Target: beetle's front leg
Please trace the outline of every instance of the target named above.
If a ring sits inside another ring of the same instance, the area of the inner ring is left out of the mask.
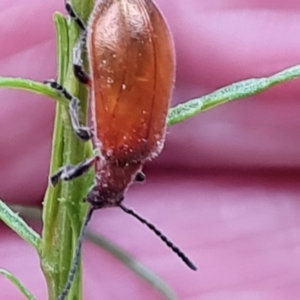
[[[88,171],[95,163],[99,158],[98,156],[94,156],[94,157],[88,159],[76,165],[67,165],[62,167],[55,173],[50,177],[51,184],[54,186],[60,181],[58,180],[69,181],[79,177]]]

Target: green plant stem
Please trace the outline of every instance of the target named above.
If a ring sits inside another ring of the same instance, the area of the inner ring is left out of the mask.
[[[77,240],[86,206],[82,202],[93,180],[93,175],[91,171],[88,175],[70,182],[63,182],[59,184],[54,188],[49,186],[44,201],[43,223],[44,221],[43,234],[42,253],[41,257],[43,270],[47,281],[49,295],[49,299],[57,299],[67,280],[74,250],[77,244]],[[86,88],[80,85],[74,76],[73,72],[72,55],[74,45],[78,38],[79,33],[78,26],[73,21],[68,24],[63,16],[56,14],[55,21],[57,33],[58,71],[58,82],[64,86],[73,95],[80,99],[83,124],[87,121],[87,92]],[[52,154],[50,172],[52,174],[62,166],[72,164],[76,164],[85,159],[92,151],[91,143],[84,143],[77,138],[72,129],[66,105],[61,105],[58,101],[56,109],[56,117],[53,138]],[[67,299],[82,299],[81,292],[81,274],[80,267]],[[86,4],[92,0],[86,0],[84,6],[86,10]],[[75,4],[75,11],[80,12]]]
[[[43,216],[42,216],[44,225],[43,228],[43,254],[47,257],[52,251],[52,246],[53,242],[52,240],[55,220],[56,218],[58,208],[57,201],[59,197],[61,188],[60,182],[55,188],[49,185],[46,194],[44,203]],[[50,174],[52,174],[62,165],[64,146],[62,137],[64,126],[62,115],[65,107],[58,103],[56,105],[56,111],[54,125],[54,132],[52,142],[52,148],[56,151],[52,151],[50,167]],[[57,32],[58,58],[58,81],[62,84],[66,71],[68,62],[66,58],[68,54],[68,37],[67,24],[63,15],[55,14],[54,18]]]
[[[44,200],[43,220],[41,264],[46,279],[49,299],[56,299],[58,292],[58,276],[59,263],[57,258],[58,252],[53,250],[57,248],[58,240],[56,233],[58,224],[57,216],[58,218],[59,201],[61,190],[61,184],[59,183],[55,188],[49,185],[46,192]],[[50,167],[50,174],[53,174],[63,163],[64,139],[63,141],[64,124],[62,116],[65,109],[65,107],[58,102],[57,102],[55,110],[56,110],[52,145],[52,151]],[[58,68],[58,82],[63,83],[68,65],[69,44],[68,43],[68,30],[65,18],[59,14],[55,14],[54,19],[56,27],[57,36]]]

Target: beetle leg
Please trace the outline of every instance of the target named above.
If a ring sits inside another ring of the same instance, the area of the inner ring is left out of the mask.
[[[65,6],[68,13],[71,18],[75,21],[82,31],[80,36],[74,47],[73,52],[73,71],[75,76],[78,80],[80,82],[89,86],[90,80],[89,76],[84,69],[82,58],[82,50],[84,46],[85,48],[86,42],[87,32],[86,27],[83,22],[78,16],[74,10],[70,2],[66,0]]]
[[[88,171],[95,163],[98,158],[98,156],[97,156],[90,158],[76,165],[67,165],[62,167],[55,173],[50,177],[51,184],[54,186],[61,180],[65,181],[69,181],[75,178],[79,177]]]
[[[61,93],[68,101],[69,99],[69,112],[73,129],[77,136],[84,141],[88,141],[92,137],[92,133],[90,128],[81,125],[80,122],[79,116],[80,108],[80,103],[79,99],[73,96],[61,85],[55,81],[53,80],[48,80],[43,83],[50,85],[53,89],[55,89]]]
[[[90,81],[89,75],[87,73],[84,69],[82,58],[82,50],[85,45],[86,45],[86,40],[87,32],[83,31],[80,36],[73,49],[73,70],[74,74],[78,81],[82,83],[83,84],[89,85]]]
[[[78,25],[82,31],[86,31],[86,27],[82,20],[81,20],[77,14],[74,10],[70,1],[68,0],[66,0],[65,3],[65,7],[69,15]]]

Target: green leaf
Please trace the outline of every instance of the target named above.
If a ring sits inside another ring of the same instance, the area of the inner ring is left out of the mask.
[[[107,251],[120,261],[130,269],[141,278],[144,280],[162,294],[166,298],[164,299],[173,300],[178,299],[175,293],[169,285],[165,282],[156,274],[141,263],[135,259],[128,253],[104,237],[89,230],[87,230],[86,234],[86,238]]]
[[[23,90],[43,95],[48,96],[62,103],[67,104],[68,102],[67,100],[62,97],[59,93],[50,87],[42,83],[31,80],[21,78],[1,77],[0,75],[0,87],[4,88],[15,89]]]
[[[18,279],[12,274],[8,271],[3,269],[0,269],[0,274],[4,275],[4,276],[12,282],[28,300],[36,300],[36,299],[30,291],[21,283],[19,279]]]
[[[229,102],[236,99],[248,97],[261,92],[277,84],[294,79],[300,76],[300,65],[296,65],[273,75],[269,77],[264,78],[250,79],[238,82],[225,87],[205,96],[188,101],[182,104],[180,104],[169,110],[168,118],[167,122],[169,126],[183,121],[197,114],[212,108],[218,105]]]
[[[37,232],[36,232],[26,224],[24,220],[21,218],[8,207],[4,202],[0,200],[0,219],[19,235],[22,238],[30,244],[38,251],[39,251],[40,239],[40,237]]]
[[[65,16],[60,13],[55,13],[54,16],[54,21],[56,29],[56,38],[57,54],[58,78],[58,82],[62,84],[65,78],[68,69],[69,49],[69,40],[68,27],[67,22]]]

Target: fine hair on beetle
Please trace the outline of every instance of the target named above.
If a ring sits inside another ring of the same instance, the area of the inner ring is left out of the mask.
[[[95,210],[108,207],[118,207],[144,224],[160,238],[173,252],[177,254],[189,268],[196,271],[196,267],[187,256],[154,226],[131,209],[122,204],[127,188],[134,182],[140,182],[146,180],[142,170],[144,163],[156,157],[160,152],[164,144],[167,114],[173,86],[175,69],[175,57],[171,35],[164,19],[152,0],[97,0],[87,26],[79,18],[68,0],[64,3],[71,20],[76,22],[81,30],[81,34],[73,50],[73,68],[75,76],[79,81],[90,88],[90,100],[93,126],[93,130],[82,125],[79,117],[80,109],[80,101],[54,80],[44,81],[69,101],[69,112],[71,124],[75,134],[83,141],[91,140],[97,154],[76,165],[70,165],[62,166],[50,179],[52,185],[56,185],[60,180],[68,181],[83,175],[91,168],[95,168],[95,182],[88,193],[85,199],[89,207],[81,229],[67,281],[57,300],[63,300],[67,297],[76,273],[80,259],[84,232]],[[82,52],[86,46],[90,73],[86,73],[83,67]]]

